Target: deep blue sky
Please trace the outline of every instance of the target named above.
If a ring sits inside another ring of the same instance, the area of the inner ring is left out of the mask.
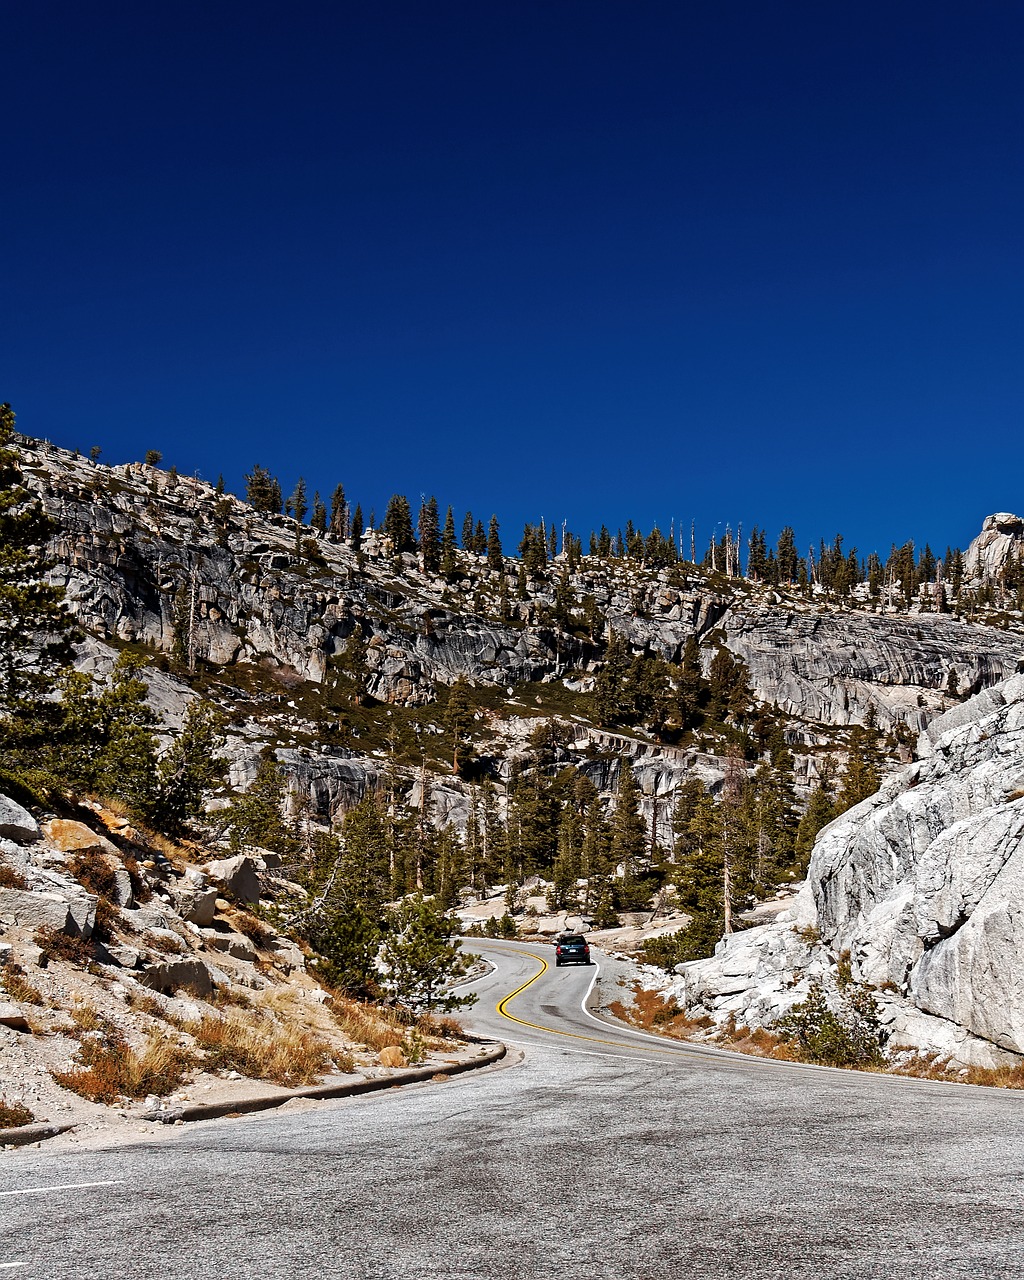
[[[0,398],[13,402],[22,430],[120,462],[160,448],[167,464],[239,487],[253,461],[328,492],[339,479],[367,511],[398,491],[500,518],[508,550],[527,519],[565,519],[585,537],[591,526],[696,520],[701,543],[717,524],[795,525],[800,543],[841,532],[864,552],[908,539],[966,544],[989,511],[1021,510],[1024,451],[1024,7],[1011,4],[621,1],[330,2],[0,3],[0,129]]]

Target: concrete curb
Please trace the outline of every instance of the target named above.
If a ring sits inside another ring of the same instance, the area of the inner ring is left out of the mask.
[[[75,1127],[69,1124],[59,1125],[44,1123],[0,1129],[0,1146],[19,1146],[54,1137]]]
[[[320,1085],[293,1090],[280,1094],[266,1094],[230,1102],[203,1104],[136,1113],[135,1118],[166,1124],[214,1119],[272,1109],[296,1098],[322,1100],[349,1097],[431,1080],[437,1076],[451,1077],[490,1065],[503,1059],[507,1052],[506,1046],[498,1041],[477,1057],[453,1064],[435,1064],[419,1068],[398,1071],[393,1075],[369,1078],[344,1083]]]

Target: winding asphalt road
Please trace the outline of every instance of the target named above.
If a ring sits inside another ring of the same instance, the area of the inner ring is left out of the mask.
[[[1024,1095],[779,1064],[658,1041],[596,1019],[582,1008],[596,969],[551,967],[552,948],[473,942],[496,967],[474,986],[481,998],[468,1021],[511,1045],[508,1064],[453,1079],[319,1106],[316,1110],[196,1124],[155,1142],[108,1150],[24,1151],[0,1155],[0,1279],[158,1278],[167,1280],[258,1280],[276,1277],[370,1280],[691,1280],[706,1277],[805,1277],[1018,1278],[1024,1261]]]

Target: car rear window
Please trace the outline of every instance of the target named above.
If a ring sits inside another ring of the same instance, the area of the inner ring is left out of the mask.
[[[585,940],[580,936],[568,936],[562,938],[560,941],[560,945],[565,946],[585,945]]]

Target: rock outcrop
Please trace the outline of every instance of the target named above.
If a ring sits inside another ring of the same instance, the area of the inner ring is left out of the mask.
[[[690,1006],[768,1026],[807,992],[809,981],[845,957],[853,978],[878,990],[894,1044],[909,1044],[950,1055],[958,1061],[988,1066],[1024,1053],[1024,675],[1016,675],[932,723],[918,745],[920,758],[822,831],[814,847],[807,886],[791,910],[776,922],[726,939],[712,959],[681,966],[680,990]]]
[[[1015,560],[1019,561],[1024,554],[1024,520],[1012,513],[997,513],[987,517],[984,521],[981,533],[970,543],[964,557],[964,567],[967,580],[975,585],[996,581],[1006,566]]]

